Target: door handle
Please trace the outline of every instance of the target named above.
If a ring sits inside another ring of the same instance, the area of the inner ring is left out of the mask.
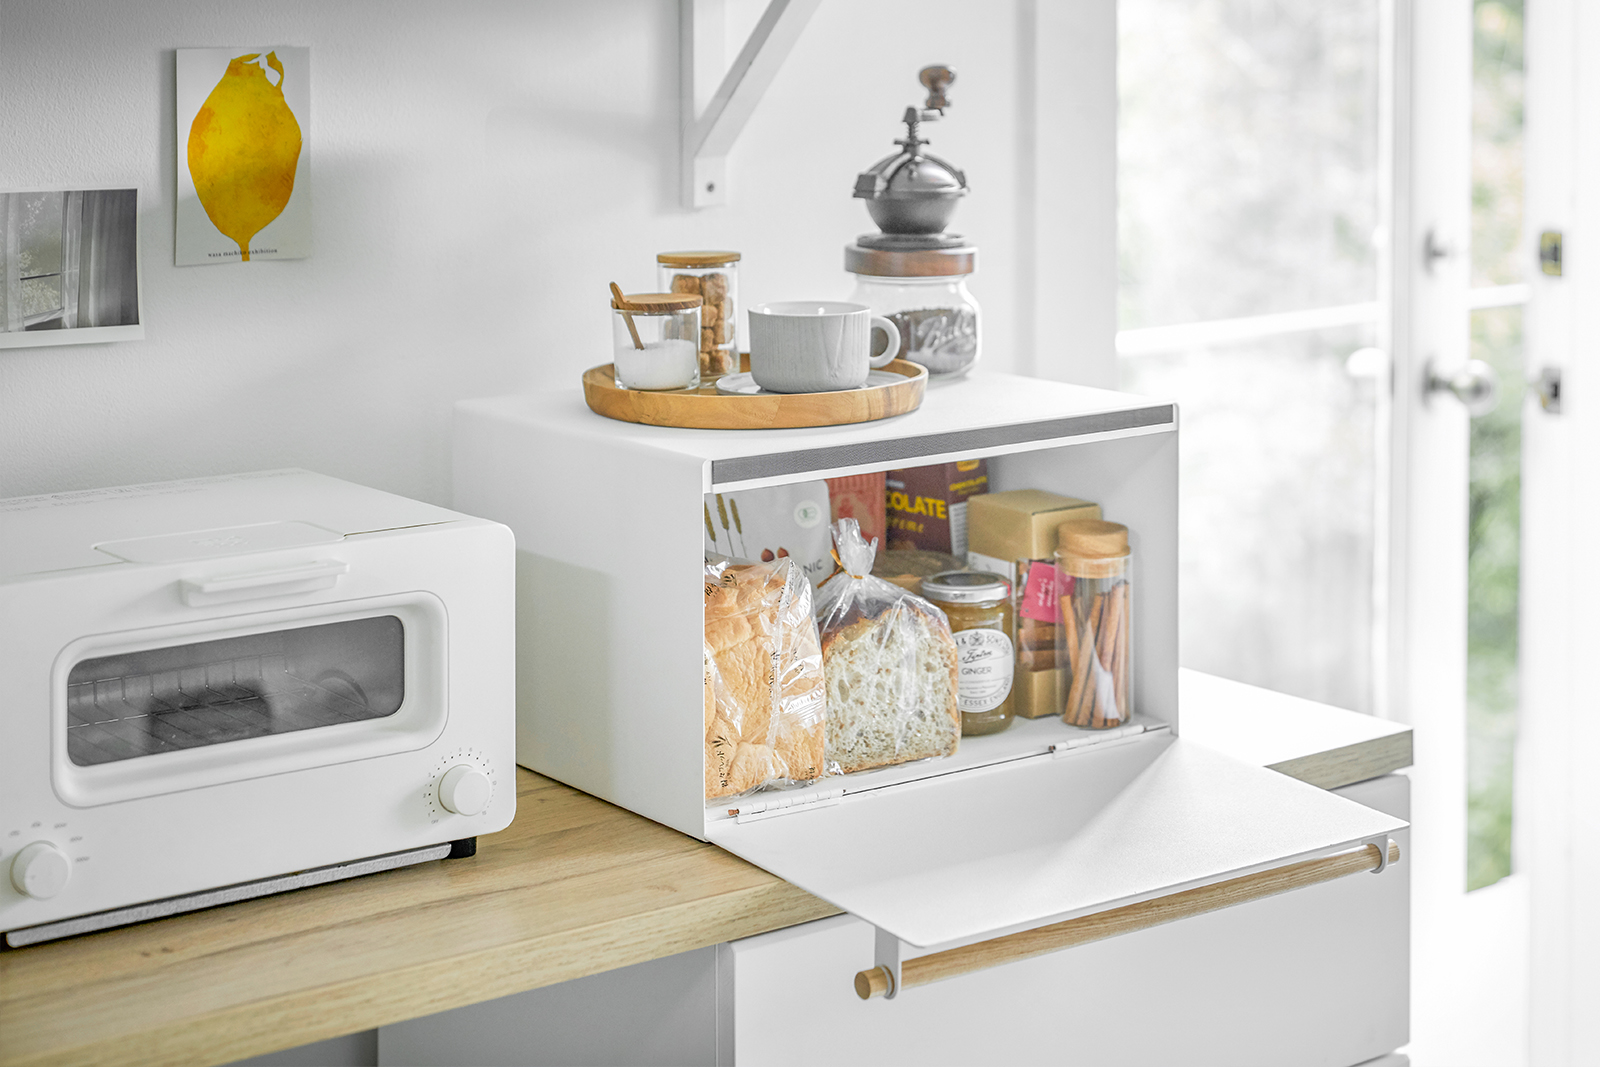
[[[1480,360],[1470,360],[1448,375],[1441,375],[1435,368],[1433,361],[1429,360],[1425,369],[1425,392],[1428,397],[1440,392],[1448,392],[1464,403],[1470,417],[1478,417],[1489,413],[1497,406],[1499,397],[1499,378],[1493,367]]]
[[[317,591],[334,588],[341,576],[349,571],[349,564],[335,560],[320,560],[276,569],[180,581],[182,599],[188,606],[197,607],[243,600]]]
[[[899,964],[899,989],[923,985],[1170,922],[1362,872],[1381,873],[1400,858],[1399,846],[1392,840],[1386,840],[1386,852],[1373,842],[1352,850],[1300,862],[1070,920],[908,960]],[[895,977],[889,967],[879,966],[856,973],[853,982],[857,994],[863,1000],[900,992],[894,988]]]

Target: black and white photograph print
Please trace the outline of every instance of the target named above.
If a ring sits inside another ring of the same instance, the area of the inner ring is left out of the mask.
[[[136,188],[0,192],[0,348],[83,343],[143,339],[138,262],[138,201]]]

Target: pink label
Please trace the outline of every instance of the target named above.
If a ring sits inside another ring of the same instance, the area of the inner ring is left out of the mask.
[[[1022,602],[1019,611],[1022,617],[1054,625],[1058,618],[1060,597],[1071,594],[1073,580],[1070,576],[1064,575],[1051,563],[1040,561],[1031,561],[1026,577]]]

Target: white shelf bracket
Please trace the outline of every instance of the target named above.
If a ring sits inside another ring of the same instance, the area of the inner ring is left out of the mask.
[[[733,63],[724,70],[725,0],[680,0],[680,94],[682,186],[684,207],[701,208],[724,205],[727,200],[726,156],[821,0],[771,0]]]
[[[889,977],[889,988],[884,999],[894,1000],[901,987],[902,977],[901,940],[895,935],[875,926],[875,966],[883,968]]]

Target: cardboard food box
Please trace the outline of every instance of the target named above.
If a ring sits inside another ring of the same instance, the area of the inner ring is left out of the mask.
[[[856,518],[863,536],[869,543],[876,538],[881,549],[886,548],[886,476],[883,471],[869,474],[855,475],[827,479],[832,521],[836,522],[842,518]]]
[[[1066,521],[1102,518],[1100,506],[1089,502],[1039,490],[1019,490],[975,496],[968,504],[968,567],[1004,575],[1013,583],[1018,659],[1014,685],[1016,714],[1033,719],[1059,713],[1065,671],[1057,665],[1055,622],[1058,612],[1059,580],[1054,564],[1058,525]]]
[[[988,490],[987,460],[975,459],[888,471],[886,481],[886,513],[889,549],[912,549],[948,553],[960,557],[967,555],[967,502]]]

